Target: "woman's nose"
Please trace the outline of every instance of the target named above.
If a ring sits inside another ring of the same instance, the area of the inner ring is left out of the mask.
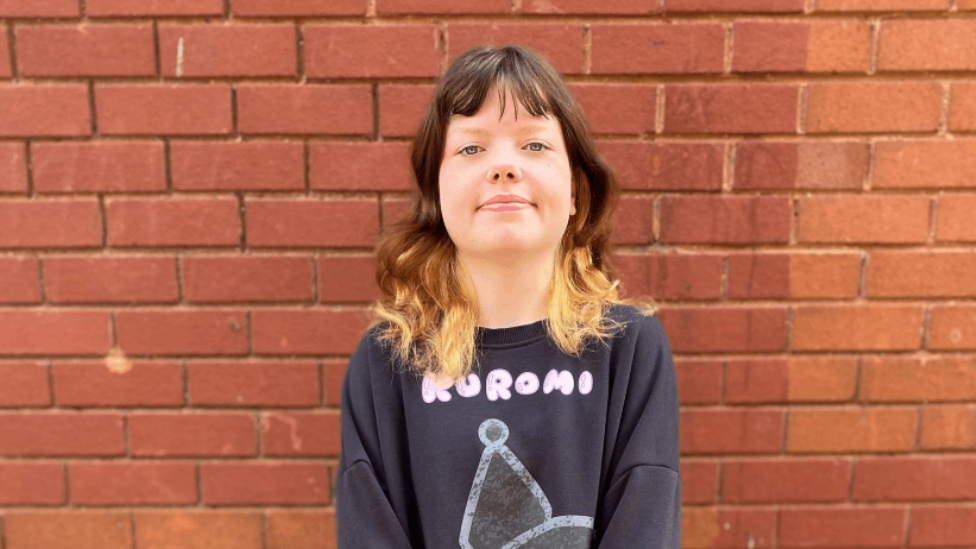
[[[516,182],[520,180],[522,176],[520,168],[512,163],[496,163],[488,171],[487,177],[490,182],[498,182],[503,180],[511,182]]]

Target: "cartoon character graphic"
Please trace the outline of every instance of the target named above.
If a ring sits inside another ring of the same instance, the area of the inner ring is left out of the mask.
[[[489,418],[480,425],[478,434],[485,447],[469,495],[460,532],[460,547],[466,549],[589,549],[594,520],[591,516],[568,516],[552,517],[551,505],[542,489],[520,461],[505,444],[509,434],[508,425],[497,419]]]

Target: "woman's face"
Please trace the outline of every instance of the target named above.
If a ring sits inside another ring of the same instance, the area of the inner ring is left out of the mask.
[[[566,229],[570,216],[576,213],[571,169],[559,122],[554,116],[534,117],[520,104],[516,121],[513,96],[508,94],[504,116],[500,118],[500,105],[497,91],[493,86],[479,112],[470,117],[455,115],[447,128],[445,148],[439,174],[440,203],[447,231],[461,254],[482,257],[516,259],[528,252],[554,253]],[[509,204],[483,205],[493,197],[506,194],[521,197],[531,204]]]

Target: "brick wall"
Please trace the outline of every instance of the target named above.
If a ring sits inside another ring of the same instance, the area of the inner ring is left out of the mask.
[[[380,295],[372,277],[371,249],[382,225],[403,213],[410,180],[408,144],[436,79],[454,56],[476,42],[520,42],[548,56],[571,84],[624,188],[614,240],[626,290],[656,297],[676,356],[681,408],[685,548],[947,547],[976,545],[976,335],[976,139],[976,1],[972,0],[38,0],[0,0],[0,548],[326,548],[335,546],[332,484],[339,452],[338,393],[348,358],[368,322],[366,309]]]

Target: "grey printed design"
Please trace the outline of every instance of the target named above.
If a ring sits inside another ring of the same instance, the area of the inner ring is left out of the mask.
[[[491,418],[484,421],[478,429],[479,437],[486,447],[482,455],[470,492],[462,523],[459,542],[462,549],[589,549],[594,518],[583,516],[562,516],[553,518],[551,506],[542,489],[520,461],[505,444],[509,434],[508,425],[497,419]]]

